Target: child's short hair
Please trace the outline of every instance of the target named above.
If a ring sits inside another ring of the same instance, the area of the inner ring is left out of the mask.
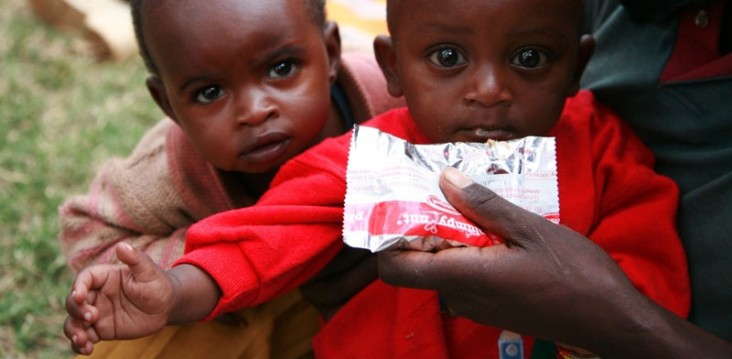
[[[137,40],[140,54],[148,70],[151,74],[158,75],[158,69],[152,61],[143,35],[142,22],[142,7],[145,0],[130,0],[130,4],[135,35]],[[315,24],[324,29],[326,18],[325,4],[326,0],[301,0],[307,2],[308,12]]]

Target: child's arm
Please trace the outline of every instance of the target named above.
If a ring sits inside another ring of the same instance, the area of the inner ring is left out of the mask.
[[[116,253],[123,265],[98,265],[89,267],[80,272],[73,284],[72,291],[67,297],[66,304],[68,315],[64,327],[65,336],[71,340],[74,351],[81,354],[90,354],[93,349],[93,344],[101,340],[137,338],[151,334],[161,329],[167,324],[195,321],[206,316],[216,304],[220,295],[218,287],[205,272],[196,267],[188,265],[181,265],[166,272],[148,257],[125,243],[116,246]]]
[[[208,318],[230,311],[260,304],[297,287],[313,277],[334,258],[343,247],[342,235],[343,205],[346,189],[345,175],[350,135],[334,139],[327,139],[283,165],[267,191],[256,205],[216,214],[198,222],[189,228],[186,240],[186,254],[176,264],[189,264],[204,269],[217,283],[222,292],[221,300]]]

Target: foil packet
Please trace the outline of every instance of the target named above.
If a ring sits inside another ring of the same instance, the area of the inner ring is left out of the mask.
[[[551,137],[529,137],[508,141],[489,141],[485,143],[453,143],[416,145],[371,127],[357,125],[354,129],[350,149],[347,170],[347,190],[345,199],[343,237],[346,244],[352,247],[368,249],[374,252],[396,247],[430,251],[451,246],[488,246],[503,242],[497,236],[483,231],[463,216],[447,201],[438,185],[440,173],[448,166],[458,169],[476,182],[489,188],[506,199],[555,223],[559,223],[559,205],[555,139]]]

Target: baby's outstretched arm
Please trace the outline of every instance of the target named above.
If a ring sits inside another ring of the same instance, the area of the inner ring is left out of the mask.
[[[117,245],[116,253],[123,265],[99,265],[88,267],[78,274],[73,284],[71,293],[67,296],[66,305],[68,316],[64,325],[64,333],[71,342],[74,351],[81,354],[90,354],[93,349],[93,344],[101,340],[137,338],[151,334],[161,329],[167,324],[192,321],[202,319],[213,309],[220,296],[220,292],[216,284],[206,273],[194,266],[182,265],[165,272],[147,256],[125,243]]]

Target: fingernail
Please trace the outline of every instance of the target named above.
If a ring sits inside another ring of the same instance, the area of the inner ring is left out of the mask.
[[[126,250],[131,251],[133,250],[133,247],[129,244],[125,242],[122,242],[122,244]]]
[[[456,169],[451,167],[447,167],[444,172],[444,175],[447,180],[455,186],[462,189],[472,184],[474,182],[470,178],[464,175],[463,173]]]
[[[78,338],[75,334],[73,337],[72,335],[72,342],[76,345],[78,345],[78,341],[77,343]]]
[[[92,317],[92,314],[88,312],[84,314],[84,318],[86,321],[90,321]]]

